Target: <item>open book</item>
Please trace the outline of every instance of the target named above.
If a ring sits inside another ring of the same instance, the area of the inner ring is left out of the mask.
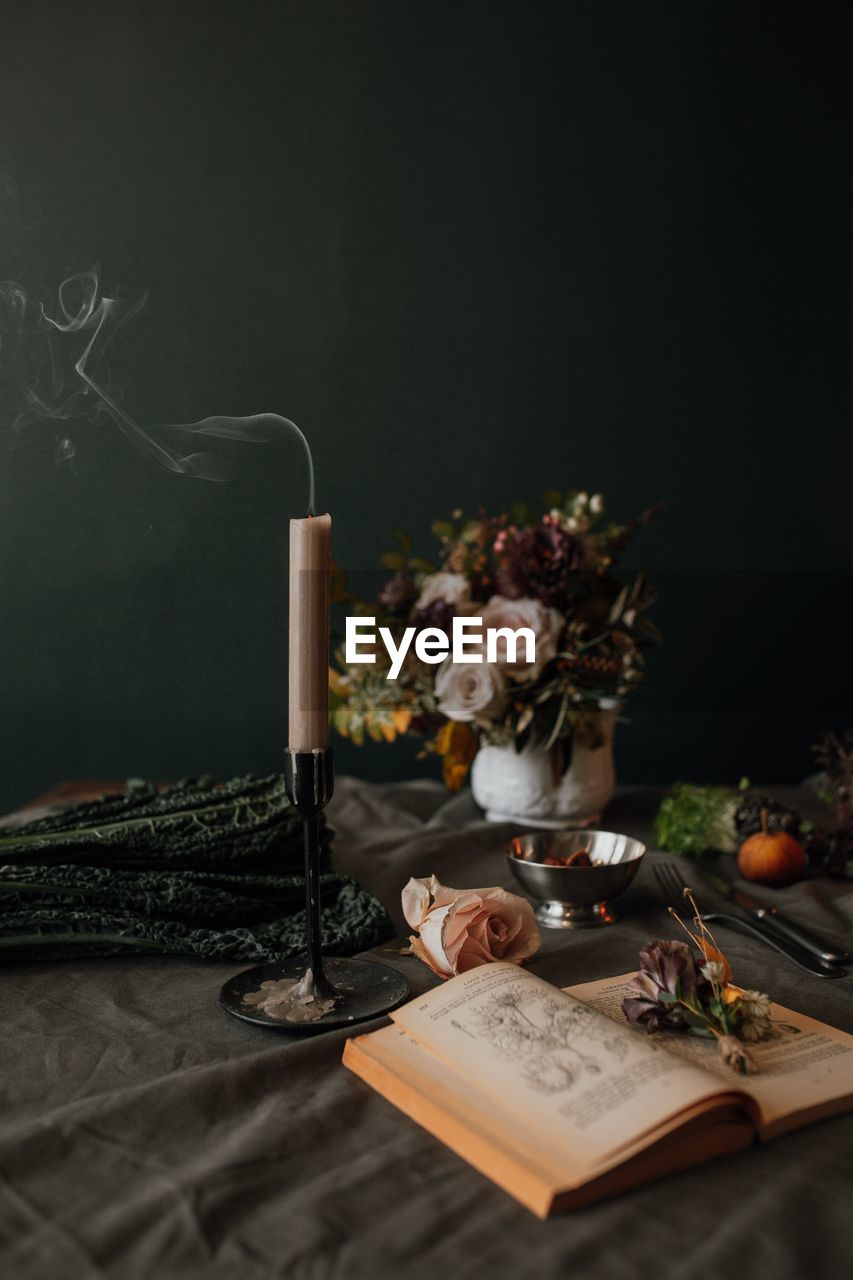
[[[723,1064],[714,1042],[670,1031],[650,1035],[626,1022],[620,1008],[631,974],[561,990],[513,965],[496,962],[459,975],[392,1013],[393,1025],[347,1041],[343,1063],[448,1146],[541,1217],[555,1209],[573,1207],[776,1135],[853,1106],[853,1036],[774,1004],[775,1037],[749,1047],[760,1071],[745,1078]]]

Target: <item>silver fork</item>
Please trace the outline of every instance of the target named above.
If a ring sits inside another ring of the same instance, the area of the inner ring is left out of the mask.
[[[774,950],[783,955],[808,972],[821,977],[839,977],[846,975],[846,970],[834,965],[830,965],[812,956],[806,951],[766,930],[758,923],[730,913],[714,912],[703,912],[701,917],[704,922],[724,924],[744,934],[755,938]],[[671,862],[654,862],[654,872],[666,904],[680,911],[684,902],[684,889],[688,888],[695,893],[692,887],[687,884]]]

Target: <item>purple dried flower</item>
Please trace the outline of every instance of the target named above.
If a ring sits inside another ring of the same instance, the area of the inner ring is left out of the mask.
[[[655,1031],[664,1027],[680,1027],[685,1025],[685,1011],[680,1004],[673,1003],[674,999],[695,1002],[701,986],[708,984],[697,970],[696,961],[689,946],[685,942],[657,940],[640,951],[641,969],[628,985],[636,995],[624,999],[622,1008],[628,1020],[645,1026],[648,1031]]]

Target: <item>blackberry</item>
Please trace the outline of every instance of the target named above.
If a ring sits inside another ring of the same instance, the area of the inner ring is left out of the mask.
[[[762,811],[767,814],[767,831],[772,832],[784,832],[799,840],[801,836],[801,820],[798,814],[777,801],[749,791],[741,801],[735,812],[735,825],[739,838],[743,841],[762,830]]]

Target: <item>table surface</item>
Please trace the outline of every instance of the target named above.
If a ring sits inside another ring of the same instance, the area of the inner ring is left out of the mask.
[[[140,958],[6,966],[0,984],[3,1033],[0,1043],[0,1274],[18,1279],[221,1277],[436,1277],[644,1277],[847,1275],[850,1206],[853,1195],[853,1113],[543,1224],[339,1065],[346,1031],[303,1040],[235,1022],[220,1011],[216,995],[232,967],[174,958]],[[483,823],[467,793],[451,800],[430,781],[377,786],[342,778],[330,814],[337,832],[334,861],[381,897],[401,930],[399,891],[410,875],[435,875],[453,887],[514,886],[499,850],[514,829]],[[652,877],[652,853],[619,905],[621,920],[609,929],[546,933],[533,970],[560,986],[630,970],[644,941],[673,934]],[[853,976],[833,982],[811,977],[753,941],[732,933],[724,941],[740,983],[769,991],[777,1001],[853,1031]],[[853,885],[810,881],[765,896],[783,901],[788,914],[843,943],[853,921]],[[623,788],[607,811],[604,825],[648,839],[658,792]],[[399,955],[400,939],[369,954],[403,970],[417,993],[434,980],[417,960]]]

